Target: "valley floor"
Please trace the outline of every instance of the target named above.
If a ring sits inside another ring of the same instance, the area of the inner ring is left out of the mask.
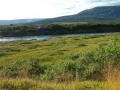
[[[115,33],[111,34],[94,35],[76,36],[65,36],[52,38],[48,39],[40,40],[32,39],[34,40],[24,40],[16,41],[4,42],[0,42],[0,89],[5,90],[120,90],[120,70],[119,72],[120,66],[120,33]]]

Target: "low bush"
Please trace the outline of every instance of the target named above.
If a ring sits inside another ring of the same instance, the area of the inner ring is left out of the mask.
[[[28,45],[28,49],[35,49],[39,46],[36,44],[30,44],[32,45]]]
[[[3,71],[4,72],[6,76],[10,77],[14,77],[18,76],[21,72],[21,71],[25,70],[23,71],[27,71],[27,70],[29,67],[29,65],[27,61],[25,60],[18,60],[12,63],[8,63],[4,66]]]
[[[0,52],[17,52],[21,50],[17,47],[15,46],[14,46],[2,46],[4,47],[0,47]]]
[[[105,44],[100,44],[99,47],[92,51],[87,52],[82,55],[79,59],[77,66],[78,71],[84,78],[88,80],[89,79],[94,79],[101,80],[106,72],[107,72],[109,66],[112,65],[112,69],[113,68],[119,69],[120,67],[119,68],[120,62],[120,46],[118,45],[117,44],[116,40],[110,40],[108,44],[107,45]]]
[[[68,54],[68,58],[71,60],[77,60],[79,58],[79,54],[70,54],[69,56]]]
[[[76,45],[78,46],[88,46],[86,44],[82,43],[80,44]]]
[[[39,65],[40,60],[38,59],[31,59],[30,62],[30,68],[28,70],[29,74],[32,75],[38,75],[44,73],[44,68]]]
[[[2,56],[6,55],[6,52],[0,52],[0,56]]]
[[[32,44],[32,42],[28,41],[24,41],[19,44]]]
[[[5,73],[6,76],[11,77],[16,77],[20,75],[21,75],[21,74],[24,70],[24,73],[28,74],[26,76],[30,77],[29,76],[31,77],[32,76],[40,75],[38,74],[44,73],[44,67],[40,66],[39,64],[40,60],[35,58],[36,59],[33,58],[29,60],[16,60],[15,62],[6,64],[2,69],[3,73]]]

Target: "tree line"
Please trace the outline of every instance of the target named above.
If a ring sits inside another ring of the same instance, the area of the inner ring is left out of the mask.
[[[97,33],[112,32],[119,32],[120,30],[120,22],[86,22],[84,23],[72,23],[66,24],[68,23],[64,24],[66,23],[61,24],[63,23],[59,24],[44,24],[40,25],[30,24],[14,25],[13,24],[7,25],[1,25],[0,28],[0,35],[1,37],[8,36],[25,36],[29,35],[27,36],[36,35],[55,35],[70,34],[74,34],[89,33]]]

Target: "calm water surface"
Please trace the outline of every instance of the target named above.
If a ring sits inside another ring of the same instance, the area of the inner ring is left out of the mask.
[[[0,38],[0,42],[12,41],[19,40],[30,40],[34,39],[41,40],[49,38],[57,37],[62,36],[78,36],[89,35],[91,34],[67,34],[65,35],[47,35],[33,36],[28,36],[14,37],[4,37]],[[106,34],[104,33],[94,33],[95,34]],[[92,34],[93,34],[93,33],[92,33]]]

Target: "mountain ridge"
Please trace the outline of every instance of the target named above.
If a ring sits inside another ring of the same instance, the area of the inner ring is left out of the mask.
[[[64,16],[52,18],[45,18],[41,19],[43,18],[37,19],[23,19],[7,20],[0,20],[0,25],[4,25],[17,24],[28,24],[26,23],[31,24],[52,24],[57,23],[68,22],[66,23],[71,22],[97,22],[112,21],[120,21],[120,5],[116,5],[118,6],[100,6],[89,9],[84,10],[76,14]]]
[[[119,21],[120,19],[120,5],[116,6],[102,6],[96,7],[89,9],[84,10],[76,14],[72,15],[58,17],[54,18],[44,19],[40,21],[34,22],[33,23],[33,24],[37,23],[44,24],[48,24],[52,23],[56,22],[54,23],[65,22],[87,22],[91,21],[89,22],[102,21]]]

